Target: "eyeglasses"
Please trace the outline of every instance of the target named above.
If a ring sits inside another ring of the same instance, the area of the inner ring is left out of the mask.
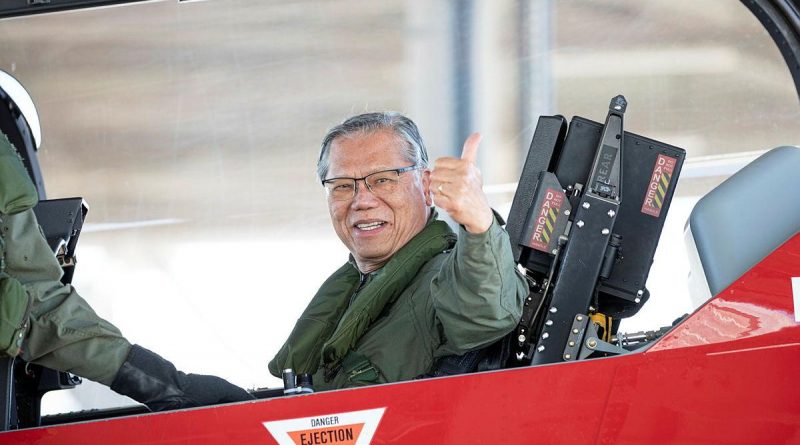
[[[378,196],[386,196],[391,194],[397,189],[401,173],[420,169],[424,167],[420,165],[414,165],[408,167],[386,170],[375,172],[361,178],[354,178],[342,177],[323,180],[322,184],[325,188],[328,196],[332,199],[338,201],[345,201],[354,198],[357,190],[357,182],[363,180],[367,188],[374,194]]]

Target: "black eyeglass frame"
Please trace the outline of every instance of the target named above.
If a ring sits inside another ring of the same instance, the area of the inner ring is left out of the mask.
[[[425,168],[425,165],[416,164],[411,166],[393,169],[389,169],[377,171],[363,177],[358,178],[348,177],[341,177],[329,178],[321,181],[321,183],[328,191],[329,189],[325,185],[333,181],[345,179],[352,180],[354,184],[353,197],[357,191],[357,185],[358,181],[364,181],[365,186],[372,192],[372,189],[366,180],[369,177],[373,175],[395,171],[399,177],[402,173]]]

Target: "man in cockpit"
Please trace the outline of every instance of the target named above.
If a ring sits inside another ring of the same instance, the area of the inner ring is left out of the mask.
[[[495,342],[513,329],[520,318],[524,299],[528,292],[526,282],[516,268],[502,220],[492,210],[482,189],[482,179],[476,163],[480,135],[474,133],[466,140],[461,158],[441,157],[430,168],[425,146],[414,122],[399,113],[388,112],[357,115],[330,130],[323,140],[316,172],[326,192],[331,221],[338,236],[351,253],[349,260],[327,279],[302,314],[285,344],[268,366],[276,377],[285,369],[312,374],[315,389],[331,389],[405,380],[436,373],[444,357],[457,357]],[[445,211],[459,226],[457,235],[437,215],[437,209]]]
[[[38,194],[16,150],[4,134],[0,132],[0,356],[16,357],[57,370],[70,372],[106,385],[117,392],[145,404],[154,411],[253,399],[248,392],[218,377],[183,373],[162,357],[138,345],[131,345],[114,325],[99,317],[71,285],[60,283],[63,271],[39,228],[32,208],[38,203]],[[0,71],[0,96],[3,105],[19,110],[26,125],[26,134],[30,128],[38,128],[38,120],[33,103],[24,88],[10,75]]]

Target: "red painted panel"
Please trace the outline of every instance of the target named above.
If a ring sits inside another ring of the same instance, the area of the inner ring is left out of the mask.
[[[797,325],[794,312],[791,277],[800,277],[800,232],[773,253],[756,265],[738,280],[698,310],[650,349],[651,352],[655,351],[708,344],[718,344],[734,342],[727,346],[720,346],[721,349],[734,348],[742,348],[752,340],[754,345],[777,344],[793,339],[798,342]],[[761,337],[769,334],[777,335],[768,339]]]
[[[800,443],[800,325],[794,321],[791,277],[800,275],[800,235],[797,235],[645,352],[616,357],[388,385],[93,422],[0,434],[0,444],[74,444],[97,443],[140,444],[179,444],[276,443],[261,422],[387,407],[372,443],[447,444],[606,443],[622,444],[659,443]]]

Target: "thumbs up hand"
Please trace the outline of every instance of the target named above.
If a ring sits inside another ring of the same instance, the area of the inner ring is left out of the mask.
[[[430,176],[430,192],[435,205],[449,214],[453,220],[465,227],[468,232],[477,234],[485,232],[490,227],[493,220],[493,214],[487,198],[482,189],[483,185],[481,171],[476,167],[477,151],[481,138],[480,133],[473,133],[466,140],[463,147],[461,158],[447,157],[438,158],[434,163],[434,167]]]

